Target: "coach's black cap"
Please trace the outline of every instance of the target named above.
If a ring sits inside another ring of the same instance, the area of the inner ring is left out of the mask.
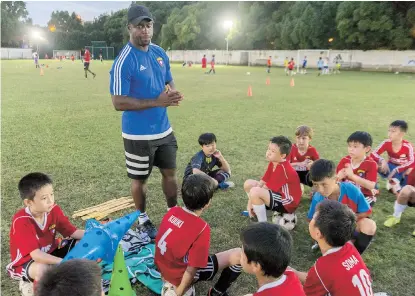
[[[144,6],[138,5],[133,5],[129,8],[127,16],[129,24],[138,25],[141,21],[146,20],[153,21],[153,17],[148,8]]]

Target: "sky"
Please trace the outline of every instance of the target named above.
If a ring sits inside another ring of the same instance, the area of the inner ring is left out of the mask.
[[[57,10],[68,11],[70,14],[74,11],[81,16],[84,21],[91,21],[95,17],[99,16],[100,14],[114,12],[124,8],[128,8],[132,1],[49,1],[26,1],[26,7],[30,17],[35,25],[46,26],[50,18],[52,12]]]

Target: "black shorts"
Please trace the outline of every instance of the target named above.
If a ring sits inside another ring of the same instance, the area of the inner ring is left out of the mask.
[[[302,65],[302,69],[306,69],[306,65]]]
[[[88,70],[89,68],[90,63],[88,62],[84,62],[84,70]]]
[[[312,188],[313,184],[309,177],[309,171],[307,170],[305,171],[296,171],[299,177],[301,183]]]
[[[176,169],[176,153],[178,148],[176,139],[173,132],[162,139],[152,140],[132,140],[123,138],[124,143],[127,173],[129,178],[137,180],[145,180],[150,176],[153,166],[156,166],[161,169]]]
[[[54,251],[49,254],[60,258],[64,258],[69,252],[76,244],[76,240],[74,239],[70,239],[68,240],[64,240],[62,241],[66,243],[64,245],[63,242],[61,247],[54,250]],[[32,259],[22,265],[22,280],[25,281],[34,282],[34,278],[33,280],[29,275],[29,269],[30,265],[35,261]]]
[[[409,206],[407,207],[415,207],[415,203],[413,203],[408,201],[407,205]]]
[[[216,255],[209,255],[208,258],[208,262],[206,267],[198,269],[195,275],[194,279],[194,283],[201,281],[211,281],[215,276],[219,269],[218,262]]]
[[[318,67],[318,70],[322,70],[322,67]]]
[[[279,193],[274,192],[270,190],[269,189],[270,199],[270,205],[265,207],[268,210],[275,211],[281,213],[287,213],[287,212],[282,202],[282,195]]]

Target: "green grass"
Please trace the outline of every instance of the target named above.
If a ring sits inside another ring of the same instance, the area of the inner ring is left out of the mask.
[[[271,85],[267,86],[265,68],[229,67],[217,67],[217,75],[205,76],[199,66],[184,68],[174,64],[172,71],[177,87],[186,96],[181,106],[169,108],[169,116],[176,133],[179,146],[177,161],[180,181],[187,162],[198,149],[197,137],[204,132],[214,132],[218,139],[218,147],[231,165],[236,189],[215,194],[213,204],[203,216],[212,228],[211,251],[216,252],[240,246],[238,232],[249,222],[239,214],[246,206],[246,195],[243,190],[243,181],[249,178],[260,178],[266,166],[265,153],[269,138],[276,135],[285,135],[292,138],[296,127],[301,124],[311,125],[315,132],[313,142],[322,157],[337,161],[347,153],[345,141],[352,132],[362,129],[372,134],[375,146],[385,139],[389,122],[398,118],[408,120],[410,127],[409,140],[415,143],[415,77],[407,74],[398,75],[377,73],[345,72],[340,75],[318,77],[314,74],[295,76],[295,87],[289,87],[290,78],[285,76],[282,69],[272,69]],[[112,62],[94,62],[91,67],[98,77],[85,79],[81,63],[49,61],[43,77],[30,61],[2,61],[2,228],[2,295],[17,295],[17,283],[10,281],[4,270],[9,260],[9,230],[12,216],[22,205],[17,189],[17,183],[22,176],[33,171],[42,171],[53,176],[57,201],[68,215],[78,209],[100,203],[112,198],[129,195],[129,180],[126,175],[120,123],[121,112],[115,112],[109,94],[109,72]],[[394,197],[383,190],[374,211],[374,220],[379,224],[376,239],[364,255],[364,260],[372,272],[375,291],[384,291],[394,296],[412,295],[415,290],[415,239],[410,236],[415,227],[415,210],[409,209],[405,212],[400,225],[390,230],[382,226],[386,216],[392,213]],[[305,196],[298,210],[299,222],[293,233],[295,249],[292,260],[292,266],[303,271],[311,267],[319,254],[310,252],[311,240],[308,234],[305,216],[310,200]],[[159,223],[165,211],[166,207],[160,184],[160,174],[156,169],[149,180],[148,213],[154,222]],[[242,295],[256,291],[256,282],[252,276],[243,274],[231,290],[231,295]],[[137,286],[138,295],[151,295],[146,289]],[[207,284],[197,286],[200,296],[206,292]],[[247,97],[247,85],[252,85],[254,97]],[[78,227],[84,227],[80,220],[72,220]]]

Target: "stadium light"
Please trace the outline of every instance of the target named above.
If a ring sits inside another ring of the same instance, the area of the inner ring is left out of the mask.
[[[224,21],[224,28],[227,29],[231,29],[233,25],[233,21],[229,20],[225,20],[227,21]]]
[[[36,51],[39,55],[39,42],[40,40],[44,40],[44,38],[42,37],[40,32],[36,30],[33,30],[32,32],[32,36],[36,41],[36,47],[37,49]]]
[[[229,59],[229,37],[228,37],[230,29],[231,29],[233,25],[233,21],[229,20],[225,20],[223,25],[226,30],[229,30],[226,39],[225,37],[226,43],[227,59],[226,65],[228,65]]]

